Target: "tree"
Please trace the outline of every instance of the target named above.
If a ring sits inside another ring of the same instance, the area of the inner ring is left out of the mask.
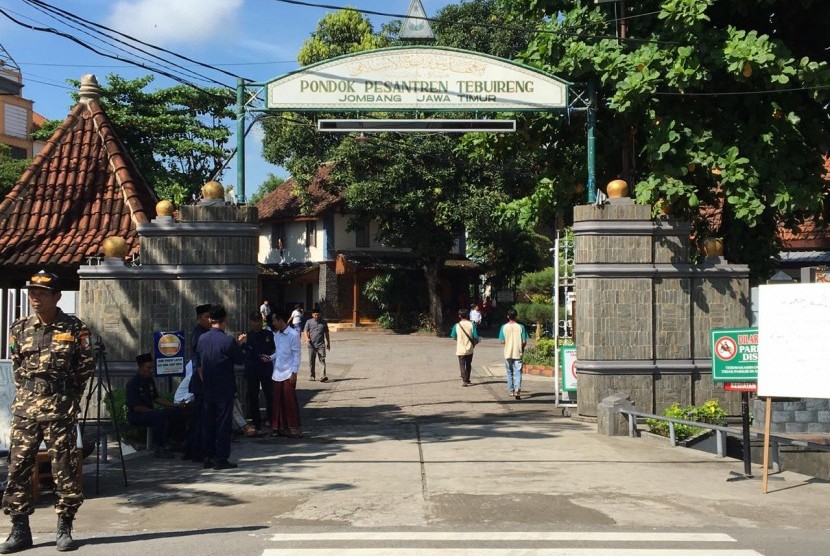
[[[25,170],[31,165],[32,159],[13,159],[10,154],[11,150],[6,144],[0,144],[0,196],[6,196],[22,175]]]
[[[549,267],[540,271],[528,273],[523,276],[519,288],[519,292],[528,302],[516,304],[516,309],[523,320],[534,322],[536,326],[535,336],[537,340],[541,337],[543,324],[553,322],[553,268]]]
[[[285,179],[283,178],[269,173],[264,182],[260,185],[258,189],[251,197],[248,202],[251,205],[255,205],[264,197],[285,183]]]
[[[181,85],[148,92],[144,90],[153,82],[153,76],[127,80],[115,74],[109,74],[105,85],[101,85],[100,102],[141,174],[160,197],[181,204],[197,194],[204,183],[220,176],[224,164],[231,155],[228,144],[231,133],[227,123],[234,115],[235,94],[228,90],[215,88],[199,89]],[[60,122],[51,122],[38,133],[39,138],[47,139]],[[78,93],[71,93],[74,101],[78,100]],[[73,81],[76,90],[81,83]]]
[[[628,3],[626,39],[614,38],[618,24],[610,7],[585,0],[523,0],[504,3],[539,30],[521,59],[528,63],[574,82],[595,82],[599,87],[597,174],[607,180],[629,171],[633,178],[636,201],[646,204],[664,201],[679,215],[694,220],[698,236],[723,235],[727,255],[732,261],[748,263],[756,280],[766,275],[778,246],[776,232],[779,223],[795,227],[809,217],[828,221],[828,182],[823,179],[822,156],[828,152],[830,76],[824,42],[812,40],[830,17],[830,4],[816,0],[737,0],[727,3],[710,0],[643,0]],[[532,127],[539,143],[554,144],[565,135],[555,117],[537,117]],[[560,164],[545,173],[559,192],[566,192],[571,187]],[[722,210],[720,224],[699,216],[701,203]],[[585,159],[581,143],[568,142],[566,158]],[[584,171],[584,163],[568,164],[568,172]],[[560,206],[567,207],[563,194],[559,195]]]
[[[296,181],[302,205],[304,190],[323,161],[336,161],[330,180],[333,187],[341,188],[351,211],[355,214],[354,226],[371,219],[378,223],[377,239],[390,247],[403,247],[411,249],[424,273],[429,292],[431,316],[435,324],[441,325],[443,309],[438,291],[438,273],[454,242],[466,227],[470,228],[471,244],[482,260],[499,261],[494,246],[534,239],[530,234],[518,234],[495,218],[499,201],[513,199],[513,189],[526,190],[533,167],[526,159],[506,150],[499,156],[475,158],[460,149],[458,136],[379,134],[363,145],[352,138],[316,133],[309,119],[301,115],[290,114],[280,118],[264,118],[265,139],[263,151],[269,162],[287,167]],[[438,14],[435,26],[438,44],[460,48],[477,48],[507,56],[518,53],[527,43],[527,33],[520,31],[487,34],[471,24],[496,17],[496,1],[478,0],[457,6],[448,6]],[[399,24],[389,24],[376,36],[367,20],[354,12],[344,11],[324,16],[310,40],[302,49],[299,58],[303,65],[321,61],[327,57],[393,44]],[[491,233],[494,228],[507,233]]]

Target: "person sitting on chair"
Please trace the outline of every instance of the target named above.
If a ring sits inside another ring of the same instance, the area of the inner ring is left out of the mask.
[[[186,407],[184,403],[176,404],[159,396],[153,378],[153,359],[151,353],[137,355],[138,373],[126,384],[126,398],[128,421],[131,425],[150,427],[153,432],[153,438],[156,448],[154,457],[168,459],[175,457],[166,449],[166,442],[170,426],[171,417],[174,421],[180,410]],[[155,409],[156,404],[163,409]]]

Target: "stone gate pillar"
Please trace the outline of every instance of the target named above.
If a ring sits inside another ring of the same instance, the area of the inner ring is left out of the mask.
[[[598,403],[605,397],[618,393],[627,393],[640,411],[659,413],[672,403],[699,404],[711,398],[719,399],[730,414],[740,413],[739,398],[711,382],[710,328],[748,327],[750,310],[747,266],[728,264],[722,257],[708,258],[698,266],[690,263],[690,225],[670,219],[653,220],[650,206],[637,205],[629,198],[618,198],[601,205],[578,206],[574,210],[574,259],[576,306],[575,339],[577,349],[578,411],[580,415],[596,417]]]

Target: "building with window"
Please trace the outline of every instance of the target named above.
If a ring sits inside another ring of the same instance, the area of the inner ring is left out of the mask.
[[[272,306],[290,308],[297,304],[309,308],[319,303],[323,305],[330,321],[348,323],[354,326],[373,324],[378,315],[377,308],[362,294],[366,281],[381,274],[396,273],[404,275],[415,284],[423,284],[423,274],[409,249],[387,247],[377,240],[377,226],[375,222],[356,223],[341,194],[333,193],[327,186],[332,165],[323,163],[302,198],[295,194],[295,182],[291,178],[257,203],[260,222],[259,255],[263,299],[268,299]],[[464,237],[461,233],[440,275],[442,297],[449,308],[461,292],[477,281],[480,271],[477,264],[466,259]],[[410,308],[418,309],[420,297],[413,292]]]

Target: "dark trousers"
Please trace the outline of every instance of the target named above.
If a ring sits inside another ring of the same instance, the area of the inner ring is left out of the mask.
[[[143,426],[151,428],[153,432],[153,441],[156,448],[163,448],[166,446],[167,436],[169,426],[168,415],[165,410],[152,410],[154,411],[132,413],[129,418],[130,425]]]
[[[462,382],[466,384],[470,383],[471,371],[471,365],[473,357],[473,353],[468,355],[459,355],[458,357],[460,373],[462,380]]]
[[[246,374],[248,415],[251,420],[254,427],[259,429],[262,421],[260,412],[259,401],[259,390],[262,389],[265,400],[266,412],[266,419],[271,421],[273,413],[273,382],[271,379],[271,369],[264,371],[252,371]]]
[[[295,388],[290,379],[288,380],[274,382],[274,410],[271,429],[281,431],[300,428],[299,405],[297,399]]]
[[[230,449],[232,429],[232,418],[234,402],[233,397],[218,398],[211,396],[205,396],[203,407],[202,424],[202,447],[204,458],[219,461],[226,461],[230,455]]]
[[[201,394],[194,395],[194,401],[190,404],[192,407],[187,424],[187,435],[185,443],[185,455],[194,460],[203,458],[202,443],[202,427],[204,408],[204,402]]]

